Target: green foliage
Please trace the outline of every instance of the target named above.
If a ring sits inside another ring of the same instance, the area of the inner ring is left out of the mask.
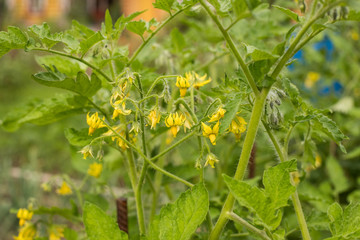
[[[96,32],[88,38],[80,42],[80,51],[83,55],[92,47],[96,44],[103,40],[104,38],[100,32]]]
[[[287,162],[281,163],[276,166],[264,171],[263,179],[264,189],[261,189],[255,186],[254,187],[245,182],[236,180],[224,174],[224,179],[229,189],[242,206],[244,206],[256,214],[258,219],[258,223],[270,230],[275,230],[280,224],[282,217],[282,213],[281,208],[287,205],[288,200],[290,196],[297,189],[290,183],[290,172],[296,171],[296,160],[292,160]]]
[[[351,187],[349,180],[346,176],[344,172],[344,171],[339,163],[335,158],[330,156],[327,160],[326,163],[326,167],[330,180],[334,187],[334,195],[337,195],[347,190]]]
[[[85,97],[90,97],[94,95],[101,87],[101,80],[94,74],[91,75],[91,81],[86,74],[82,72],[78,72],[76,79],[69,78],[64,74],[58,71],[56,68],[53,70],[47,67],[48,72],[44,72],[38,73],[33,75],[33,79],[37,82],[43,85],[51,87],[55,87],[65,89],[79,94]]]
[[[328,212],[328,216],[330,220],[330,229],[332,233],[333,237],[331,238],[327,238],[327,240],[353,239],[354,240],[360,238],[360,205],[358,202],[354,202],[346,206],[344,211],[338,203],[334,203],[329,207]]]
[[[146,23],[144,21],[140,20],[141,21],[134,21],[127,23],[126,27],[127,29],[128,30],[142,37],[143,39],[142,35],[145,33],[146,29]]]
[[[95,205],[91,203],[87,202],[84,205],[83,220],[88,238],[91,240],[103,239],[104,240],[127,240],[128,238],[127,234],[119,229],[117,224],[114,219],[108,216],[105,212]]]
[[[156,0],[154,4],[153,2],[153,6],[156,8],[164,10],[170,13],[171,13],[172,6],[174,5],[175,0]]]
[[[35,100],[9,113],[5,117],[2,121],[1,125],[5,130],[9,131],[13,131],[17,130],[20,126],[26,123],[30,123],[40,125],[48,124],[59,120],[67,117],[71,115],[83,113],[83,110],[87,103],[87,101],[84,97],[78,96],[67,95],[58,95],[54,98],[41,100]]]
[[[13,49],[20,49],[25,47],[28,41],[28,36],[17,27],[9,26],[8,28],[8,32],[5,32],[1,31],[0,34],[0,57],[1,57],[9,51]]]
[[[277,5],[271,5],[274,7],[284,13],[293,20],[297,22],[300,22],[300,18],[299,18],[298,14],[297,14],[291,10]]]
[[[156,217],[151,224],[149,233],[148,240],[165,240],[169,239],[178,240],[186,240],[190,238],[197,228],[204,220],[209,207],[209,198],[207,190],[203,184],[199,184],[181,194],[179,198],[172,204],[168,204],[161,209],[159,217]]]
[[[242,102],[244,99],[244,95],[240,93],[232,93],[234,94],[229,94],[226,100],[224,108],[226,111],[226,112],[223,119],[222,120],[219,131],[221,133],[223,133],[228,129],[230,124],[235,117],[237,112],[239,111],[239,107]]]

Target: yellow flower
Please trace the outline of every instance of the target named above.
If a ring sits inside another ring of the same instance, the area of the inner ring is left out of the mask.
[[[87,123],[89,126],[89,130],[88,135],[92,135],[96,129],[106,127],[103,122],[105,119],[105,117],[102,118],[104,119],[100,119],[97,112],[91,116],[90,117],[88,112],[87,117]]]
[[[102,164],[98,163],[94,163],[90,165],[87,174],[88,172],[88,175],[92,176],[96,178],[97,178],[101,175],[102,169],[103,168]]]
[[[322,163],[322,159],[320,155],[316,154],[315,161],[315,168],[319,168],[320,167]]]
[[[313,87],[316,82],[320,79],[320,74],[316,72],[309,72],[307,75],[306,79],[305,80],[305,84],[304,82],[305,87],[309,88]]]
[[[64,237],[64,228],[60,226],[54,225],[49,229],[49,240],[62,240],[60,239]]]
[[[68,195],[72,194],[72,191],[69,185],[64,181],[63,180],[61,187],[56,190],[56,193],[60,195]]]
[[[203,136],[208,137],[213,145],[216,145],[216,136],[217,136],[219,131],[219,127],[220,123],[218,122],[212,127],[214,128],[209,127],[209,126],[202,122],[203,132]]]
[[[226,110],[220,107],[217,111],[217,112],[213,114],[210,118],[209,122],[213,122],[218,121],[222,118],[223,118],[225,113],[226,113]]]
[[[112,106],[114,107],[113,115],[112,119],[115,119],[117,116],[122,115],[128,115],[132,112],[131,111],[130,109],[124,109],[126,108],[125,101],[121,100],[116,101]]]
[[[183,97],[186,95],[186,92],[189,87],[190,87],[190,83],[189,81],[191,77],[191,74],[187,74],[189,75],[186,75],[186,77],[178,76],[177,78],[176,85],[180,90],[180,96]]]
[[[28,221],[31,220],[33,215],[33,212],[28,210],[24,208],[20,208],[17,213],[17,218],[19,218],[19,226],[23,226],[27,220]]]
[[[294,172],[291,173],[293,180],[293,181],[296,187],[300,182],[300,175],[298,171]]]
[[[207,155],[205,165],[203,166],[207,167],[205,166],[209,165],[212,167],[210,168],[215,168],[215,163],[219,162],[219,161],[215,155],[211,153]]]
[[[79,151],[82,155],[83,153],[83,159],[85,159],[89,156],[94,157],[93,154],[92,149],[90,145],[88,145],[86,146]]]
[[[239,141],[242,133],[246,131],[246,127],[247,123],[244,118],[240,117],[241,116],[236,116],[235,118],[230,124],[229,128],[229,132],[231,132],[235,134],[236,141]]]
[[[116,136],[113,136],[111,135],[114,135],[114,132],[111,130],[110,130],[105,133],[102,135],[107,136],[112,136],[112,139],[112,141],[116,141],[119,147],[120,147],[124,150],[128,148],[129,148],[127,144],[119,137],[115,135]],[[124,138],[126,138],[125,133],[125,131],[123,129],[124,127],[120,125],[118,126],[113,128],[116,132]]]
[[[174,137],[176,137],[177,134],[180,129],[180,125],[181,127],[184,123],[186,119],[186,117],[182,114],[179,115],[178,113],[172,113],[167,117],[165,118],[165,122],[166,126],[171,128],[171,131]]]
[[[20,229],[18,236],[14,236],[13,239],[16,240],[33,240],[35,237],[36,233],[36,229],[34,225],[29,223],[26,223],[25,226],[24,226],[21,228]]]
[[[354,41],[358,41],[360,38],[358,33],[354,30],[352,30],[351,33],[351,37]]]
[[[213,80],[209,77],[206,81],[207,75],[208,74],[204,74],[204,75],[200,77],[197,73],[194,72],[193,75],[194,73],[194,82],[193,87],[197,89],[198,89],[203,86],[207,84]]]
[[[151,129],[155,128],[157,123],[161,122],[160,121],[161,116],[160,112],[155,109],[153,109],[148,116],[148,120],[150,125],[151,125]]]

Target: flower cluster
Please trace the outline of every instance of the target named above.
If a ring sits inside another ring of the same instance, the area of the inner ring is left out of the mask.
[[[176,137],[178,132],[179,132],[181,126],[185,123],[186,117],[182,114],[175,113],[171,113],[170,115],[165,118],[165,122],[166,126],[170,128],[171,132],[172,133],[174,137]]]
[[[56,193],[60,195],[71,195],[72,193],[72,191],[69,185],[64,181],[63,180],[61,187],[56,190]]]
[[[23,226],[26,222],[27,221],[31,220],[33,216],[33,212],[27,209],[23,208],[22,208],[18,210],[17,214],[17,218],[19,218],[19,226]]]
[[[198,89],[203,86],[211,82],[211,78],[206,79],[207,77],[207,75],[199,76],[197,73],[193,72],[187,72],[186,74],[185,72],[185,77],[179,76],[177,77],[176,86],[179,88],[180,92],[180,96],[183,97],[185,96],[188,88],[190,88],[190,86],[195,87],[193,88]]]
[[[89,126],[89,130],[88,135],[92,135],[95,131],[96,129],[106,127],[103,122],[104,122],[105,118],[104,116],[101,120],[99,117],[97,112],[92,115],[90,117],[88,112],[87,117],[87,123]]]
[[[239,141],[241,137],[241,134],[245,132],[246,131],[246,127],[247,123],[244,118],[240,116],[236,116],[232,121],[230,124],[229,128],[229,132],[231,132],[235,134],[236,141]]]
[[[92,176],[96,178],[99,178],[101,174],[103,167],[104,166],[100,163],[95,163],[97,162],[93,163],[89,166],[88,172],[87,170],[88,175]]]

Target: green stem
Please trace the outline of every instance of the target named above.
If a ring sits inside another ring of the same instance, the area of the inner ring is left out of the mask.
[[[143,42],[140,46],[132,56],[127,64],[127,67],[131,65],[138,55],[143,49],[158,32],[174,18],[182,12],[186,10],[192,6],[193,5],[190,5],[182,9],[171,15],[160,25],[159,26],[155,31],[151,33],[149,37],[145,40]]]
[[[167,78],[175,78],[179,76],[180,75],[167,75],[165,76],[161,76],[155,79],[155,80],[152,84],[147,93],[145,96],[146,97],[150,96],[149,95],[152,91],[156,85],[159,81]]]
[[[263,121],[262,120],[263,125],[275,148],[281,162],[284,162],[285,160],[285,158],[281,150],[280,144],[279,143],[269,126]]]
[[[90,63],[81,58],[67,54],[57,51],[49,49],[39,48],[34,48],[31,50],[42,51],[47,52],[62,56],[76,60],[86,65],[91,68],[95,71],[97,72],[105,78],[108,82],[112,82],[111,78],[107,76],[104,72]]]
[[[234,178],[238,180],[242,180],[250,157],[251,152],[255,139],[258,129],[264,106],[266,98],[271,88],[264,88],[261,92],[259,96],[255,98],[254,105],[249,124],[247,133],[244,142],[243,147],[238,164],[235,174]],[[210,240],[215,240],[219,239],[220,235],[228,220],[227,213],[232,211],[235,200],[234,196],[230,192],[224,204],[218,220],[213,230],[210,235]]]
[[[271,240],[271,238],[269,238],[264,230],[261,230],[248,223],[247,221],[236,214],[232,212],[230,213],[231,212],[227,213],[227,218],[243,226],[251,232],[253,233],[262,239],[267,240]]]
[[[202,5],[205,10],[213,20],[221,32],[224,38],[235,57],[239,64],[247,80],[247,81],[255,95],[258,96],[260,93],[256,85],[256,83],[248,67],[241,56],[234,43],[232,39],[224,27],[223,27],[218,18],[210,9],[204,1],[205,0],[199,0],[200,4]]]
[[[184,99],[180,98],[175,102],[175,105],[182,104],[191,115],[196,125],[198,123],[198,119],[193,110],[194,108],[193,104],[194,106],[193,100],[191,103],[191,107],[186,103]]]

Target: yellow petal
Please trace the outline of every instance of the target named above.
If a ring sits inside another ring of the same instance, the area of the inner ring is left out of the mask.
[[[176,126],[172,126],[171,129],[171,131],[174,137],[176,137],[178,132],[178,127]]]
[[[203,131],[203,135],[206,136],[207,136],[212,133],[212,131],[211,127],[210,127],[204,123],[202,121],[201,125],[202,123]]]
[[[210,134],[209,137],[210,140],[213,145],[216,145],[216,135],[214,134]]]

